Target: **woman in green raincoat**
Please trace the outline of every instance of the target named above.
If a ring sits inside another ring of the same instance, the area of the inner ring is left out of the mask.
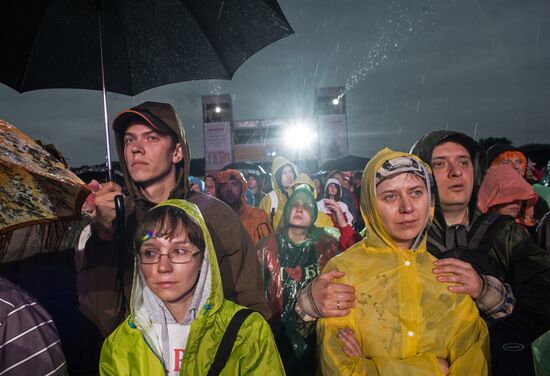
[[[438,282],[433,272],[435,258],[426,251],[426,232],[433,209],[431,205],[429,168],[414,155],[383,149],[371,160],[364,171],[361,189],[361,209],[366,225],[366,238],[330,261],[322,272],[336,269],[346,274],[336,281],[355,287],[356,303],[347,317],[321,318],[316,325],[320,342],[320,362],[322,375],[483,375],[488,373],[488,331],[472,299],[468,295],[451,293],[445,284]],[[335,309],[341,308],[337,301]]]
[[[206,375],[209,371],[223,336],[233,316],[243,308],[224,298],[216,256],[207,227],[197,207],[193,204],[183,200],[167,200],[147,212],[135,236],[136,265],[131,298],[131,315],[106,340],[101,351],[100,370],[101,375]],[[232,349],[221,375],[285,375],[269,325],[259,313],[252,313],[242,324],[232,345]]]
[[[265,296],[272,313],[270,322],[281,357],[287,374],[300,376],[313,374],[317,364],[315,353],[315,334],[312,328],[296,328],[296,317],[294,311],[297,292],[317,276],[328,260],[340,252],[339,240],[322,228],[318,228],[314,225],[318,210],[311,187],[306,184],[302,184],[295,187],[284,208],[278,230],[260,241],[257,246],[264,282]]]

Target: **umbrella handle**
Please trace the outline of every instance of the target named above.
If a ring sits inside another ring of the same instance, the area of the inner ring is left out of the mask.
[[[121,237],[124,230],[125,224],[125,212],[124,199],[122,195],[118,195],[114,197],[115,201],[115,206],[116,218],[114,222],[114,229],[116,237],[119,238]]]

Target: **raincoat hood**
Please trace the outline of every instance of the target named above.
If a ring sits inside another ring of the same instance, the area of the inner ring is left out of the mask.
[[[427,186],[428,198],[430,203],[429,210],[424,228],[418,235],[410,250],[416,250],[422,247],[424,250],[427,239],[426,234],[430,220],[433,216],[433,209],[430,190],[431,180],[429,167],[418,157],[414,155],[401,152],[392,151],[391,149],[385,148],[377,153],[368,163],[364,171],[361,186],[361,211],[365,226],[365,242],[371,247],[397,249],[393,241],[391,236],[385,227],[379,213],[379,210],[376,203],[376,178],[377,172],[385,162],[400,157],[407,157],[413,159],[418,162],[423,173],[423,178]]]
[[[508,165],[497,165],[492,167],[488,170],[479,192],[477,206],[485,214],[492,206],[510,203],[519,200],[526,202],[525,210],[523,216],[516,218],[516,222],[529,226],[534,226],[535,222],[533,218],[534,214],[534,207],[537,200],[538,196],[529,183],[527,183],[523,177],[519,175],[515,169]]]
[[[465,134],[453,131],[445,131],[435,131],[428,134],[419,139],[412,147],[410,152],[419,157],[427,164],[431,165],[433,150],[439,145],[448,142],[454,142],[464,147],[469,152],[474,169],[474,186],[468,207],[469,219],[471,221],[474,215],[476,208],[477,196],[487,168],[487,158],[486,153],[482,146],[473,139]],[[443,214],[439,208],[440,206],[438,197],[436,193],[435,198],[435,218],[442,223],[446,223]],[[434,178],[434,185],[437,191],[437,185]]]
[[[303,184],[295,187],[284,208],[278,231],[280,233],[285,233],[285,231],[290,225],[290,218],[292,209],[298,201],[302,201],[304,210],[308,211],[311,217],[311,220],[308,229],[308,234],[311,234],[318,214],[318,208],[313,194],[309,186]]]
[[[317,193],[315,189],[315,185],[312,179],[305,173],[299,173],[293,184],[290,188],[289,192],[290,192],[291,195],[293,191],[299,186],[304,184],[310,187],[315,199],[317,198]]]
[[[297,167],[291,162],[285,158],[278,155],[273,161],[272,168],[272,177],[271,175],[272,188],[280,198],[281,195],[287,196],[287,194],[280,185],[280,181],[278,181],[277,176],[281,173],[283,168],[288,165],[293,169],[296,179],[298,175]]]
[[[194,221],[199,225],[203,233],[205,244],[204,256],[198,280],[195,289],[190,308],[182,323],[190,325],[193,320],[214,315],[220,308],[224,299],[220,273],[215,252],[210,235],[205,222],[197,206],[185,200],[172,199],[160,203],[151,210],[163,206],[171,206],[182,210]],[[166,321],[175,322],[161,301],[151,292],[147,286],[136,256],[134,278],[131,296],[130,319],[141,331],[154,352],[165,359],[170,356],[166,353],[167,343],[160,340],[154,329],[154,324],[161,324],[166,325]]]
[[[176,187],[170,194],[169,198],[178,197],[185,197],[188,187],[188,180],[190,164],[190,153],[182,123],[175,111],[172,105],[166,103],[150,102],[145,102],[137,106],[126,110],[118,114],[113,123],[117,153],[129,195],[134,199],[147,201],[136,184],[130,176],[124,157],[124,132],[128,124],[133,121],[138,120],[149,127],[162,133],[170,133],[175,136],[182,147],[183,159],[176,167]]]
[[[233,169],[227,169],[219,172],[216,179],[216,191],[219,192],[218,188],[220,184],[226,183],[230,181],[230,180],[234,180],[238,181],[241,185],[241,202],[245,205],[247,201],[245,196],[248,188],[247,182],[243,175],[240,171]]]
[[[340,182],[336,179],[334,178],[330,178],[326,181],[324,189],[325,195],[327,194],[328,186],[331,184],[335,184],[337,187],[338,191],[336,195],[336,201],[341,201],[342,192],[342,188]]]

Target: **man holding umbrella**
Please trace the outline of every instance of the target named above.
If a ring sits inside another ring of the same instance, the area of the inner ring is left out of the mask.
[[[127,315],[133,270],[133,259],[131,246],[134,233],[145,212],[158,203],[167,199],[183,198],[198,206],[211,233],[221,273],[224,295],[228,299],[261,312],[265,317],[269,317],[269,310],[262,299],[258,262],[253,253],[251,240],[236,214],[219,200],[188,189],[190,154],[181,121],[170,104],[151,102],[146,102],[118,114],[113,124],[118,154],[129,195],[125,199],[126,212],[125,231],[116,235],[112,224],[115,219],[115,196],[122,194],[121,187],[115,183],[106,183],[96,194],[95,200],[97,213],[91,237],[86,244],[83,268],[78,276],[80,304],[82,312],[97,324],[103,335],[109,334]]]

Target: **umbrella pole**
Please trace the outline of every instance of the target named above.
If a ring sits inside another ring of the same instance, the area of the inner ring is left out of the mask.
[[[110,182],[114,181],[114,172],[112,168],[110,149],[110,143],[109,130],[106,95],[105,74],[104,66],[102,40],[101,25],[101,13],[100,0],[98,2],[98,25],[99,33],[100,55],[101,70],[102,90],[103,107],[104,117],[104,124],[106,148],[107,179]],[[114,197],[115,205],[116,218],[113,222],[113,228],[117,237],[122,236],[125,224],[125,212],[124,199],[122,195],[117,195]]]
[[[114,177],[113,174],[111,158],[110,149],[110,144],[109,129],[108,118],[107,105],[106,94],[105,77],[104,64],[102,43],[101,20],[100,2],[98,2],[98,27],[99,33],[100,55],[101,76],[102,84],[103,114],[104,112],[104,128],[106,148],[106,155],[107,175],[108,181],[113,181]]]

